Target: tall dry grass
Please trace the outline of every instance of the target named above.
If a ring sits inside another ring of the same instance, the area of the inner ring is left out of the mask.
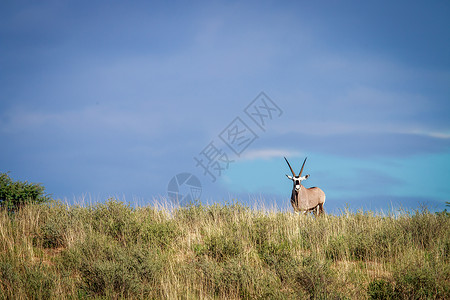
[[[352,213],[345,211],[340,215],[325,215],[317,218],[273,210],[251,209],[237,203],[226,205],[204,205],[196,204],[181,208],[169,208],[163,205],[133,208],[117,200],[109,200],[104,203],[86,206],[69,206],[59,202],[43,205],[30,205],[11,215],[6,211],[0,211],[0,298],[7,299],[91,298],[186,299],[422,299],[450,299],[450,219],[447,213],[433,214],[425,210],[382,216],[367,212]]]

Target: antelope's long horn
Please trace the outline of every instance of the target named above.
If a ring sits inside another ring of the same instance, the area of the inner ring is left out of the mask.
[[[287,157],[284,157],[292,173],[295,178],[296,176],[291,166],[286,158]]]
[[[300,178],[303,171],[304,166],[307,159],[307,156],[304,161],[301,169],[299,175]]]

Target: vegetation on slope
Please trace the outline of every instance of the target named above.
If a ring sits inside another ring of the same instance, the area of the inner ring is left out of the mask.
[[[238,204],[204,206],[197,204],[184,208],[170,209],[159,206],[134,208],[112,199],[104,203],[85,207],[64,205],[60,202],[27,205],[12,214],[5,209],[0,211],[0,298],[98,298],[217,299],[325,299],[450,299],[450,219],[448,213],[432,214],[426,210],[387,216],[378,216],[371,213],[355,213],[343,212],[341,216],[327,215],[316,218],[312,216],[298,216],[288,212],[277,212],[251,209]]]

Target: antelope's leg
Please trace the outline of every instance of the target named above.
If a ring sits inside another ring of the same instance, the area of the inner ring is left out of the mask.
[[[323,214],[324,212],[324,210],[323,203],[322,203],[318,205],[319,214]]]

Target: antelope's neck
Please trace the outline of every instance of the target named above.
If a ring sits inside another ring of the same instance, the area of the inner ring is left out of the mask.
[[[301,199],[303,203],[303,201],[307,201],[307,197],[306,188],[302,185],[300,185],[300,188],[298,190],[294,188],[294,192],[296,197],[300,200]]]

